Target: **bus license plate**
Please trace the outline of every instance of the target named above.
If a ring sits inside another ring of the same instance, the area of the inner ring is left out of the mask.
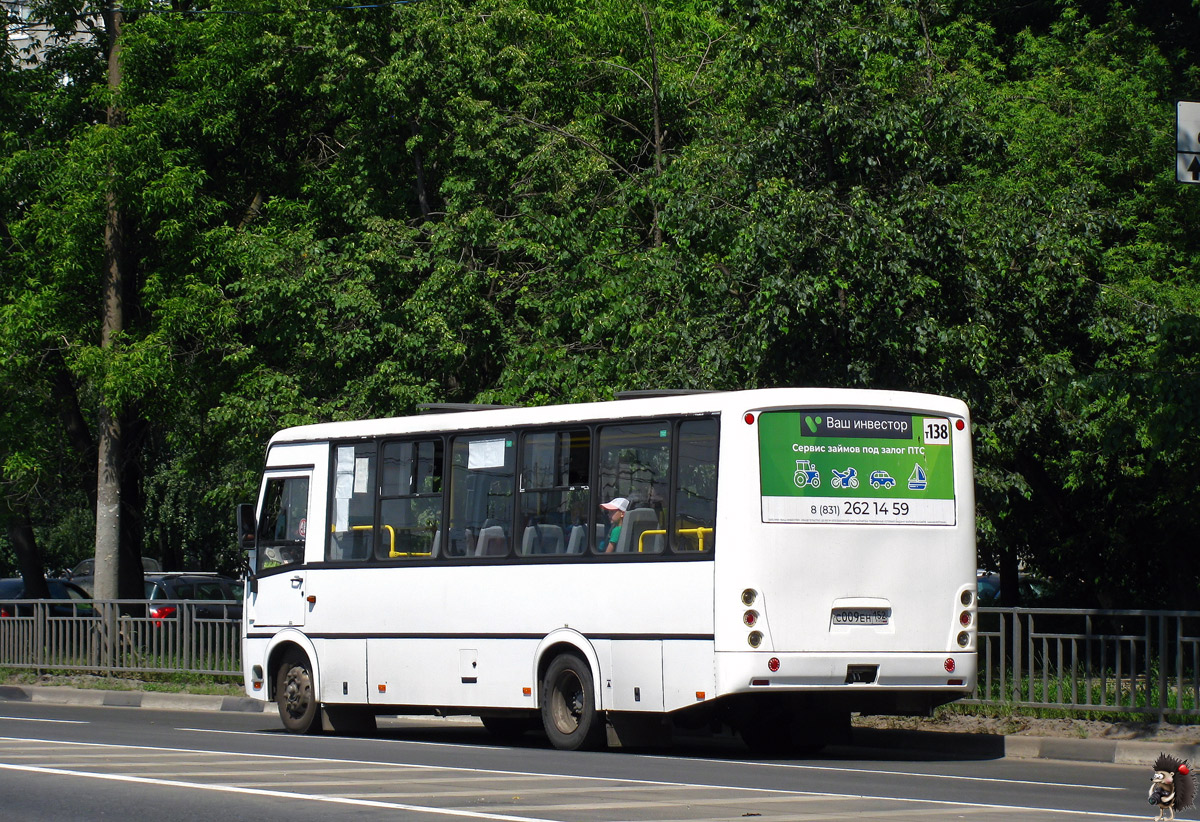
[[[884,608],[849,608],[847,609],[833,609],[832,614],[832,624],[837,625],[887,625],[890,621],[890,609]]]

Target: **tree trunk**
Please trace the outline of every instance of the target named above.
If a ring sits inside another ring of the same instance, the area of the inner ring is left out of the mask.
[[[80,477],[81,489],[88,500],[94,518],[96,499],[96,483],[90,480],[91,468],[97,464],[97,446],[80,407],[78,396],[78,391],[60,351],[52,350],[47,352],[47,358],[50,365],[54,396],[61,424],[69,442],[76,454],[76,459],[71,468],[71,475]]]
[[[417,200],[423,217],[428,218],[431,213],[431,202],[427,188],[422,151],[418,144],[414,151],[413,159],[415,167]],[[418,125],[415,116],[409,119],[410,130],[414,139],[420,136]]]
[[[655,33],[649,12],[644,4],[639,3],[647,33],[651,59],[651,89],[653,110],[654,154],[655,180],[660,180],[663,172],[664,138],[662,127],[660,78]],[[653,222],[653,246],[657,248],[663,245],[663,235],[657,198],[657,194],[652,197],[654,211]]]
[[[14,504],[11,500],[7,502],[6,530],[9,542],[16,554],[21,575],[25,584],[26,597],[31,599],[48,598],[49,593],[45,578],[43,565],[39,554],[28,508],[25,504]]]
[[[115,599],[118,592],[118,566],[120,551],[121,467],[121,428],[117,414],[112,409],[109,398],[102,389],[99,404],[95,556],[95,598],[100,599]],[[105,253],[102,289],[103,295],[101,334],[101,349],[111,350],[124,326],[123,303],[124,231],[110,164],[110,186],[106,196]],[[104,12],[108,41],[108,88],[113,97],[107,111],[108,126],[118,128],[124,117],[114,98],[121,84],[120,49],[123,12],[109,4]]]

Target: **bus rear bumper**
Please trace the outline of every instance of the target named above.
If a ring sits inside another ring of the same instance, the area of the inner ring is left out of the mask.
[[[923,690],[948,691],[947,699],[960,698],[976,688],[977,656],[975,652],[907,653],[813,653],[717,652],[718,689],[721,694],[810,690],[862,691]]]

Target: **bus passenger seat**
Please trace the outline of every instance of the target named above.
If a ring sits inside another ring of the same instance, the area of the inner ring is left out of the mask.
[[[581,554],[586,552],[588,547],[587,532],[588,530],[586,525],[576,525],[571,528],[567,546],[566,553],[571,554]],[[597,542],[603,534],[603,526],[597,525],[595,528],[595,535]]]
[[[564,547],[562,528],[558,525],[546,524],[533,524],[526,527],[523,534],[521,553],[525,556],[563,553]]]
[[[502,526],[494,525],[481,529],[475,551],[474,556],[478,557],[491,556],[502,556],[508,553],[507,539]]]
[[[650,530],[658,530],[659,526],[657,512],[651,508],[637,508],[628,511],[623,521],[616,552],[637,552],[639,539],[643,532]],[[648,553],[656,553],[661,551],[661,543],[656,543],[653,535],[647,538],[643,550]]]

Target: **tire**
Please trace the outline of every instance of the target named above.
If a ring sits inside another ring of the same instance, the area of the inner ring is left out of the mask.
[[[593,750],[602,746],[606,733],[603,715],[596,708],[594,680],[588,664],[576,654],[566,653],[555,657],[546,670],[541,683],[541,713],[543,726],[552,745],[559,750]]]
[[[322,729],[319,720],[319,705],[314,692],[311,664],[305,655],[293,652],[285,656],[277,674],[275,695],[281,721],[287,731],[298,734],[306,734],[317,733]]]

